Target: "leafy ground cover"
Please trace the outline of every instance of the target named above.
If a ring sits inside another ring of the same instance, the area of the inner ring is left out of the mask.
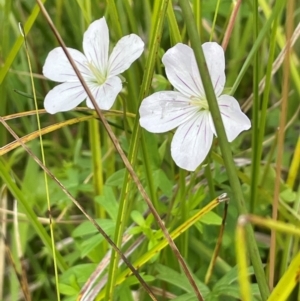
[[[183,300],[246,300],[299,300],[299,234],[300,187],[299,182],[300,148],[299,128],[300,92],[299,52],[300,18],[298,1],[271,0],[236,1],[132,0],[82,1],[7,1],[0,1],[0,197],[0,300]],[[57,33],[68,48],[78,49],[82,54],[71,52],[100,109],[94,110],[95,104],[92,99],[85,103],[86,93],[63,51],[55,52],[49,60],[49,52],[62,45]],[[66,82],[69,86],[57,92],[59,82]]]

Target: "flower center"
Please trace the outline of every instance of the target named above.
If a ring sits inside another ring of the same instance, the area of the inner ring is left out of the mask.
[[[191,96],[190,99],[190,104],[194,105],[195,106],[199,107],[200,112],[202,110],[209,110],[209,108],[208,103],[206,99],[202,99],[196,96]]]
[[[88,67],[92,72],[95,77],[96,81],[99,85],[101,85],[105,82],[106,78],[106,74],[102,74],[104,73],[96,67],[92,62],[88,62],[87,65]]]

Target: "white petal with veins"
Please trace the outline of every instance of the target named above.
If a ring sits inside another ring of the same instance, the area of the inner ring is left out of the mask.
[[[179,43],[167,51],[163,56],[162,61],[165,66],[165,70],[168,78],[172,85],[180,92],[184,95],[188,97],[193,96],[203,96],[202,89],[202,83],[198,72],[193,71],[193,66],[197,66],[196,63],[193,50],[186,45]]]
[[[48,78],[52,80],[57,82],[74,81],[78,81],[77,75],[76,75],[74,70],[61,47],[58,47],[50,51],[46,59],[45,63],[43,67],[43,75]],[[91,72],[86,66],[87,59],[82,53],[77,50],[71,48],[67,48],[67,49],[75,62],[79,70],[85,78],[91,78]]]
[[[203,50],[207,65],[216,96],[218,97],[222,92],[224,88],[225,82],[226,79],[224,69],[225,71],[225,60],[223,48],[221,46],[214,42],[207,42],[202,45]]]
[[[50,91],[48,93],[45,98],[44,103],[45,110],[50,114],[54,114],[58,112],[62,112],[71,110],[83,101],[86,97],[86,93],[83,88],[80,82],[79,81],[75,82],[66,82],[56,86]]]
[[[225,129],[228,141],[230,142],[234,140],[242,131],[247,130],[251,128],[251,123],[249,119],[241,110],[239,104],[235,98],[231,96],[227,95],[222,95],[218,98],[218,102],[220,109],[220,111]]]
[[[122,73],[129,68],[132,63],[138,58],[139,58],[142,53],[144,49],[144,43],[139,36],[133,34],[125,36],[119,40],[117,44],[114,48],[110,56],[108,66],[108,72],[110,76],[118,75],[118,74]]]
[[[104,75],[106,75],[108,63],[109,43],[109,33],[106,21],[104,17],[91,23],[87,30],[84,34],[83,43],[83,47],[84,53],[88,59],[89,63],[91,63]]]
[[[168,131],[173,129],[177,127],[181,124],[187,121],[192,116],[197,113],[197,108],[196,108],[190,104],[190,99],[178,92],[170,91],[164,91],[162,92],[157,92],[144,99],[140,107],[139,112],[141,117],[140,120],[140,125],[144,128],[150,132],[156,133],[160,133]]]
[[[211,147],[213,138],[213,132],[210,126],[209,119],[209,113],[206,111],[202,111],[189,120],[185,123],[179,126],[173,138],[171,145],[171,153],[172,157],[177,165],[182,168],[190,171],[194,171],[205,159]]]
[[[89,86],[94,97],[100,109],[105,110],[109,110],[112,106],[113,105],[118,94],[121,91],[122,87],[122,83],[119,77],[115,76],[108,79],[107,79],[105,83],[100,86],[96,84],[89,84]],[[87,106],[92,109],[94,109],[94,107],[90,99],[88,97],[87,100]]]

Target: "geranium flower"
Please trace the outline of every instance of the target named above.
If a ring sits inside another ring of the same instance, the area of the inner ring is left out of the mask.
[[[109,57],[109,32],[105,18],[92,22],[83,36],[83,50],[84,54],[77,50],[71,48],[67,48],[94,96],[99,107],[104,110],[109,110],[112,106],[118,94],[122,88],[122,80],[118,75],[127,70],[130,66],[142,53],[144,49],[144,43],[141,38],[134,34],[127,35],[120,39]],[[44,103],[45,110],[52,114],[73,109],[85,99],[87,99],[87,106],[93,109],[94,107],[77,77],[74,71],[61,47],[58,47],[51,51],[47,56],[43,70],[43,74],[48,78],[54,81],[62,83],[51,90],[46,96]]]
[[[193,172],[203,161],[206,157],[212,145],[213,137],[216,133],[203,86],[193,51],[189,46],[179,43],[167,51],[164,55],[162,59],[168,79],[177,91],[168,91],[156,92],[143,100],[139,110],[140,116],[140,125],[148,131],[155,133],[162,133],[177,128],[171,143],[171,155],[177,165],[182,168]],[[209,42],[202,45],[207,65],[219,106],[226,132],[228,141],[233,141],[241,132],[250,128],[251,124],[247,116],[242,112],[236,99],[228,95],[221,95],[225,84],[225,63],[224,52],[221,46],[214,42]]]

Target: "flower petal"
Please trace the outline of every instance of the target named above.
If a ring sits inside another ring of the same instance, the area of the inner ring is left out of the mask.
[[[171,145],[171,151],[172,157],[177,165],[182,168],[190,171],[194,171],[205,159],[209,151],[212,144],[213,137],[213,133],[209,121],[209,113],[205,111],[201,111],[187,122],[179,126],[173,138]]]
[[[139,58],[142,53],[144,49],[144,43],[138,35],[134,34],[130,34],[120,39],[114,48],[110,56],[108,66],[108,72],[109,76],[113,76],[122,73],[129,68],[132,63],[138,58]]]
[[[86,98],[86,94],[80,82],[78,81],[76,82],[67,82],[59,85],[50,90],[46,96],[44,102],[44,106],[47,112],[51,114],[56,114],[54,113],[68,111],[74,108]]]
[[[239,104],[235,98],[231,96],[227,95],[222,95],[218,98],[218,102],[222,118],[227,136],[229,142],[233,141],[242,131],[247,130],[251,128],[251,123],[249,119],[241,110]],[[213,131],[216,136],[216,133],[211,116],[210,117],[210,121]]]
[[[179,91],[183,94],[188,97],[193,96],[198,96],[202,98],[205,95],[200,77],[193,50],[189,46],[179,43],[174,46],[167,51],[163,56],[162,61],[165,66],[165,70],[168,78],[172,85]]]
[[[109,33],[106,21],[104,17],[91,23],[84,35],[83,42],[83,49],[85,54],[89,61],[89,63],[93,63],[94,66],[99,70],[102,75],[105,75],[107,70],[108,57],[109,45]]]
[[[90,83],[88,83],[90,89],[95,98],[96,101],[100,109],[105,110],[109,110],[113,105],[118,94],[122,89],[122,83],[120,78],[116,76],[108,79],[107,79],[105,83],[101,85]],[[90,108],[94,109],[94,107],[90,99],[88,97],[87,100],[87,106]]]
[[[173,129],[177,127],[184,122],[189,119],[198,111],[197,107],[190,105],[190,99],[178,92],[170,91],[164,91],[162,92],[157,92],[144,99],[141,104],[139,111],[140,115],[140,125],[148,131],[155,133],[159,133],[166,132]]]
[[[77,75],[76,75],[63,50],[60,46],[50,51],[46,59],[45,63],[43,67],[43,75],[52,80],[57,82],[74,81],[78,81]],[[86,63],[87,59],[82,53],[77,50],[71,48],[67,48],[78,68],[84,77],[90,77],[90,70],[86,67]]]
[[[215,42],[207,42],[202,45],[203,50],[205,57],[207,65],[215,92],[215,93],[218,98],[224,89],[226,77],[224,72],[225,68],[225,62],[224,51],[222,47],[218,44]]]

